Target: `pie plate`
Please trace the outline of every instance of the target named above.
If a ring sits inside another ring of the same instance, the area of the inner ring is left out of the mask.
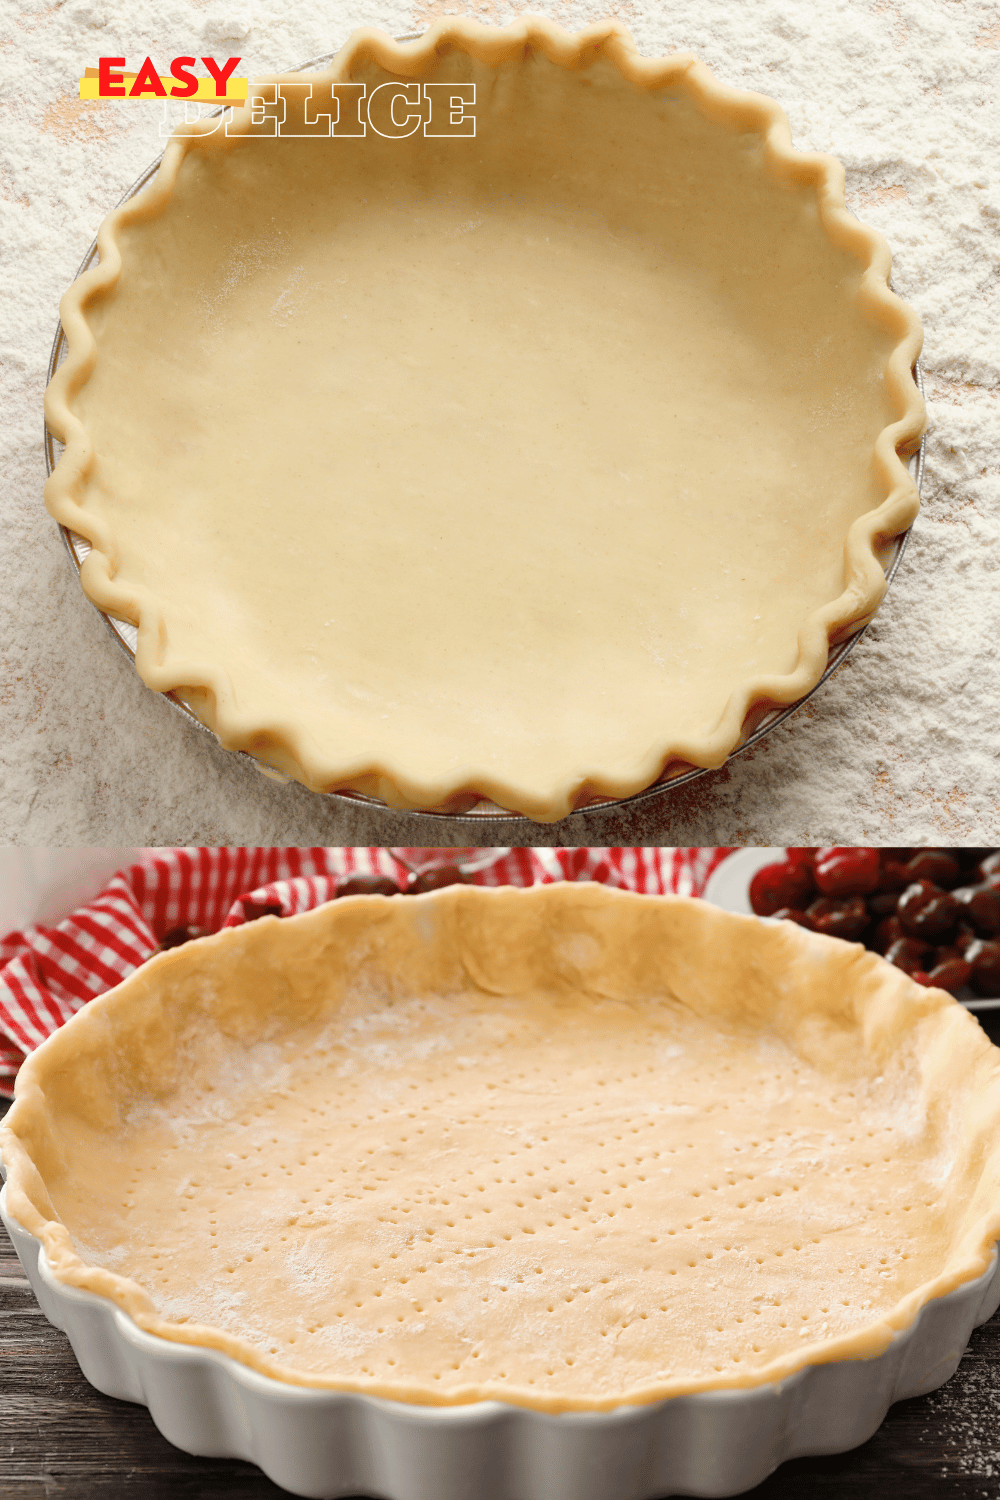
[[[743,742],[733,752],[734,756],[755,745],[804,705],[830,678],[869,629],[867,623],[843,641],[830,647],[828,663],[815,689],[787,707],[767,709],[755,725],[745,724]],[[646,802],[710,774],[710,768],[675,765],[669,769],[649,788],[630,797],[615,799],[594,797],[581,804],[575,811],[591,811]],[[478,798],[464,813],[416,812],[410,816],[433,821],[517,821],[521,815],[509,811],[484,798]],[[95,607],[116,643],[134,665],[137,627]],[[59,531],[77,573],[91,548],[88,541],[60,523]],[[218,736],[172,691],[161,696],[188,723],[219,745]],[[892,582],[901,563],[910,534],[909,529],[890,543],[885,567],[886,587]],[[359,792],[345,791],[317,794],[334,800],[391,811],[384,801]],[[922,491],[927,434],[922,435],[919,449],[908,463],[919,496]],[[50,381],[67,350],[60,323],[54,339],[47,376]],[[52,474],[62,448],[45,424],[46,473]],[[158,158],[120,200],[123,204],[150,181],[159,166]],[[270,779],[279,777],[246,752],[236,752],[243,761]],[[76,274],[81,275],[97,260],[97,243],[95,239]],[[914,367],[914,377],[922,396],[924,388],[919,361]]]
[[[401,902],[359,896],[283,922],[269,918],[160,956],[82,1011],[28,1060],[0,1136],[6,1180],[0,1211],[45,1315],[67,1333],[86,1378],[108,1395],[145,1404],[165,1437],[189,1453],[249,1459],[290,1492],[314,1497],[372,1493],[393,1500],[649,1500],[661,1494],[737,1495],[793,1456],[844,1451],[872,1435],[892,1402],[934,1390],[954,1373],[971,1332],[1000,1305],[995,1177],[1000,1149],[995,1052],[962,1008],[853,946],[680,898],[648,898],[581,884],[512,892],[457,888]],[[854,1148],[830,1136],[820,1095],[828,1078]],[[684,1144],[727,1136],[728,1192],[713,1163]],[[422,1171],[463,1173],[457,1195],[422,1197]],[[629,1189],[619,1198],[560,1199],[569,1181]],[[468,1152],[471,1140],[510,1161],[512,1188]],[[600,1174],[609,1152],[647,1165],[621,1183]],[[559,1349],[569,1357],[544,1391],[526,1376]],[[609,1345],[595,1335],[611,1304],[630,1309]],[[459,1101],[427,1115],[421,1079]],[[330,1376],[310,1372],[306,1349],[335,1350]],[[690,1205],[689,1181],[711,1202],[654,1218],[655,1204]],[[804,1343],[799,1307],[830,1316]],[[752,1143],[718,1107],[750,1110]],[[629,1386],[634,1359],[651,1360],[652,1384]],[[334,1186],[306,1209],[309,1173]],[[222,1307],[230,1331],[203,1322],[206,1306]],[[584,1113],[563,1127],[556,1112],[580,1099]],[[550,1056],[539,1055],[531,1026],[550,1036]],[[657,1335],[649,1284],[668,1319]],[[764,1363],[753,1366],[749,1339],[761,1339]],[[420,1319],[404,1330],[404,1315],[411,1295]],[[366,1318],[389,1340],[365,1342]],[[284,1133],[301,1114],[308,1135]],[[266,1316],[264,1340],[245,1331]],[[747,1044],[743,1072],[727,1066]],[[303,1293],[317,1312],[298,1317]]]
[[[281,98],[236,111],[223,132],[211,121],[178,129],[153,180],[115,210],[98,233],[99,254],[62,300],[67,359],[55,357],[45,410],[52,435],[67,444],[45,487],[49,510],[70,534],[86,595],[108,616],[134,626],[135,665],[148,686],[173,695],[226,746],[318,792],[367,796],[400,810],[458,815],[502,809],[545,822],[716,766],[815,687],[876,610],[919,501],[909,463],[924,433],[924,408],[912,375],[921,337],[917,317],[889,290],[889,247],[846,211],[839,163],[791,149],[787,122],[774,102],[726,88],[690,55],[644,60],[618,26],[602,24],[573,37],[540,19],[498,30],[455,19],[410,44],[359,31],[326,70],[258,83]],[[482,130],[442,146],[437,128],[386,144],[400,118],[372,111],[385,88],[420,102],[422,89],[479,89]],[[368,88],[370,133],[324,146],[314,101]],[[747,229],[735,254],[729,225],[741,215]],[[256,204],[256,220],[229,211],[242,200]]]
[[[894,1402],[931,1392],[953,1376],[974,1328],[990,1319],[1000,1304],[997,1252],[984,1275],[924,1307],[913,1326],[873,1360],[810,1366],[784,1381],[751,1391],[721,1391],[674,1398],[656,1405],[601,1413],[547,1415],[488,1401],[460,1408],[420,1408],[362,1395],[288,1387],[215,1351],[179,1346],[145,1332],[109,1300],[56,1281],[38,1240],[11,1217],[0,1189],[0,1214],[45,1317],[67,1335],[85,1378],[105,1395],[147,1406],[157,1428],[173,1445],[193,1455],[251,1461],[286,1491],[318,1499],[367,1494],[394,1500],[648,1500],[662,1495],[733,1496],[752,1488],[790,1457],[846,1452],[870,1439]]]

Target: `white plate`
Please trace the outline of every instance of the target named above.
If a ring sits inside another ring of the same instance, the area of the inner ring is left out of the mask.
[[[723,909],[740,914],[753,915],[749,899],[749,885],[756,872],[768,864],[782,860],[786,854],[786,848],[741,848],[727,858],[711,875],[702,898]],[[974,1013],[994,1012],[1000,1010],[1000,998],[979,998],[969,987],[964,987],[954,994],[959,1002]],[[770,922],[774,918],[760,918]]]
[[[723,909],[739,914],[753,915],[748,893],[751,879],[758,870],[771,863],[784,859],[786,852],[785,848],[740,848],[729,856],[711,875],[702,898]]]

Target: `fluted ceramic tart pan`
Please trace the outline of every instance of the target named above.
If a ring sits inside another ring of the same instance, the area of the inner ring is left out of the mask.
[[[249,1456],[285,1487],[305,1495],[602,1497],[739,1493],[792,1454],[836,1451],[868,1438],[892,1401],[933,1389],[953,1372],[972,1327],[996,1310],[1000,1101],[996,1050],[962,1007],[853,945],[678,898],[650,898],[584,885],[512,890],[456,888],[406,901],[350,897],[298,918],[261,921],[159,956],[81,1012],[27,1061],[0,1137],[7,1178],[2,1211],[45,1312],[69,1333],[88,1379],[115,1396],[146,1401],[166,1436],[191,1452]]]
[[[726,88],[690,55],[644,60],[616,25],[572,35],[534,19],[498,30],[463,21],[440,22],[413,44],[359,31],[324,71],[279,79],[293,123],[346,82],[365,85],[372,128],[362,137],[264,137],[276,121],[239,109],[226,132],[206,122],[178,130],[153,181],[109,216],[98,235],[99,258],[66,295],[61,311],[68,352],[47,390],[48,427],[67,446],[46,488],[52,514],[91,547],[80,563],[83,588],[103,611],[136,627],[136,666],[148,685],[179,697],[225,744],[318,791],[372,795],[398,808],[462,812],[481,800],[549,822],[592,800],[634,796],[675,770],[719,766],[769,712],[814,690],[837,647],[870,621],[884,592],[891,545],[912,523],[918,495],[905,461],[919,446],[925,415],[911,372],[921,343],[917,318],[888,288],[889,248],[846,211],[839,163],[792,150],[786,118],[772,101]],[[417,127],[400,139],[373,108],[378,89],[404,83],[419,96],[448,83],[476,88],[476,136],[443,140]]]
[[[416,1408],[362,1395],[289,1388],[215,1351],[189,1349],[147,1334],[110,1301],[55,1281],[38,1241],[12,1219],[0,1189],[0,1214],[46,1318],[66,1333],[85,1376],[103,1394],[147,1406],[158,1429],[176,1447],[199,1456],[239,1458],[256,1464],[282,1489],[318,1500],[368,1494],[403,1500],[640,1500],[670,1494],[728,1497],[753,1487],[788,1458],[850,1450],[873,1436],[892,1403],[934,1390],[952,1376],[974,1328],[990,1319],[1000,1303],[1000,1281],[995,1262],[982,1276],[924,1308],[910,1331],[873,1360],[811,1366],[777,1386],[679,1397],[662,1404],[591,1415],[551,1416],[490,1402],[459,1408]]]

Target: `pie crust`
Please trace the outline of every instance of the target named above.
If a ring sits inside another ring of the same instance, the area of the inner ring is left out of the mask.
[[[645,60],[617,24],[569,34],[538,18],[499,30],[461,19],[438,22],[414,44],[359,30],[324,73],[286,78],[287,110],[311,87],[310,111],[340,82],[476,83],[476,138],[265,138],[248,108],[235,112],[232,134],[191,126],[172,139],[154,182],[108,217],[99,231],[100,264],[76,281],[61,304],[69,354],[47,389],[47,422],[66,448],[45,492],[52,515],[93,544],[80,578],[98,607],[138,626],[137,669],[151,688],[176,692],[224,743],[319,791],[355,790],[402,808],[459,810],[481,797],[545,822],[595,797],[623,797],[649,787],[669,765],[719,766],[741,741],[749,717],[797,700],[819,682],[831,644],[872,618],[886,587],[879,558],[917,513],[916,488],[900,456],[915,450],[925,419],[911,371],[922,337],[915,314],[888,290],[889,247],[845,210],[842,167],[830,156],[794,152],[783,111],[769,99],[727,88],[689,54]]]
[[[983,1274],[1000,1231],[1000,1073],[997,1053],[972,1017],[943,991],[928,990],[860,947],[673,897],[641,897],[591,885],[518,889],[456,888],[412,899],[348,898],[295,919],[265,919],[159,956],[77,1015],[26,1062],[1,1137],[10,1214],[41,1241],[56,1279],[109,1297],[151,1334],[220,1351],[278,1380],[438,1406],[493,1398],[544,1411],[601,1410],[697,1391],[763,1386],[813,1363],[878,1356],[926,1303]]]

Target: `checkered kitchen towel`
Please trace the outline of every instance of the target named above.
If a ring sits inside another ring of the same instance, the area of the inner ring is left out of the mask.
[[[354,872],[383,874],[405,885],[408,870],[385,848],[235,848],[166,849],[116,874],[100,895],[54,927],[33,926],[0,941],[0,1095],[11,1096],[14,1078],[24,1057],[93,997],[111,989],[144,962],[171,930],[190,926],[209,933],[253,919],[265,907],[287,916],[303,912],[334,898],[339,880]],[[712,872],[730,851],[712,848],[585,848],[513,848],[471,877],[474,883],[491,886],[591,880],[644,893],[701,895]]]

